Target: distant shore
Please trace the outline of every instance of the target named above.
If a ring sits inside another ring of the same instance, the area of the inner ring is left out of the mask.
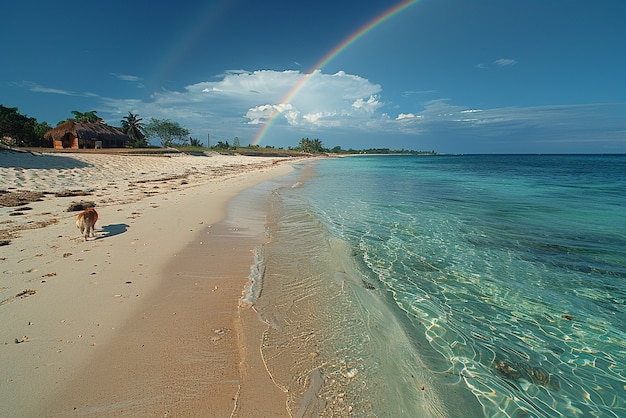
[[[7,416],[157,416],[288,416],[285,403],[286,395],[272,383],[259,352],[263,326],[252,309],[240,303],[253,259],[251,249],[263,238],[256,234],[245,234],[225,222],[228,202],[242,191],[290,171],[293,158],[173,155],[159,156],[82,153],[19,153],[0,150],[0,269],[0,314],[2,318],[0,354],[3,360],[0,399]],[[78,203],[94,204],[100,216],[95,237],[85,242],[75,226],[75,213],[66,210]]]

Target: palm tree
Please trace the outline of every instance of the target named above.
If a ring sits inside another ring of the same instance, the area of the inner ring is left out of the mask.
[[[320,153],[324,151],[322,143],[317,137],[316,139],[312,140],[311,143],[311,147],[313,152],[316,153]]]
[[[141,145],[147,145],[147,142],[145,140],[145,136],[143,132],[144,128],[143,124],[140,122],[144,119],[138,117],[138,115],[133,113],[129,111],[129,114],[121,119],[122,130],[125,134],[132,138],[134,146]]]
[[[310,138],[302,138],[299,145],[303,152],[308,153],[312,152],[311,151],[311,141],[308,139]]]
[[[320,153],[324,152],[324,148],[322,142],[318,138],[312,140],[308,138],[302,138],[299,145],[303,152],[310,153]]]

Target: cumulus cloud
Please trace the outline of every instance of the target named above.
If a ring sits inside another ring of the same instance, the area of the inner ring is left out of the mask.
[[[256,125],[261,124],[270,119],[273,118],[282,113],[288,120],[297,119],[299,115],[298,111],[294,109],[292,105],[288,104],[283,104],[275,105],[265,104],[248,109],[245,116],[248,120],[247,124]]]
[[[400,121],[403,120],[409,120],[420,119],[424,117],[422,116],[411,113],[400,113],[396,118],[396,120]]]
[[[308,74],[296,70],[276,71],[269,70],[253,71],[236,70],[226,72],[212,80],[189,85],[178,91],[163,90],[153,93],[147,100],[100,98],[104,108],[97,110],[103,115],[107,112],[112,115],[111,122],[116,123],[131,109],[143,117],[168,118],[177,121],[189,129],[195,138],[205,138],[208,131],[215,140],[230,140],[237,135],[244,144],[252,142],[264,124],[273,123],[267,142],[279,146],[292,145],[302,136],[318,136],[329,143],[339,136],[354,137],[357,131],[359,137],[371,136],[379,139],[385,135],[405,135],[410,138],[461,137],[488,138],[507,138],[516,133],[534,133],[537,138],[546,132],[555,137],[561,132],[584,131],[588,115],[623,114],[625,104],[613,105],[617,110],[604,110],[588,105],[580,107],[561,106],[492,108],[478,108],[469,103],[460,105],[447,98],[415,103],[408,107],[385,103],[381,86],[359,76],[341,72],[326,74],[318,71]],[[613,132],[624,128],[624,124],[610,120]],[[49,92],[63,93],[32,84],[30,87]]]
[[[228,97],[234,100],[259,104],[260,95],[267,102],[277,103],[291,89],[301,80],[302,74],[298,71],[289,70],[280,72],[268,70],[262,70],[251,72],[240,70],[233,70],[220,75],[218,81],[209,81],[201,82],[185,87],[185,94],[190,97],[198,95],[201,93],[218,93],[216,97]],[[209,98],[202,98],[198,96],[197,98],[201,100],[212,100]]]
[[[292,126],[312,125],[317,126],[357,125],[356,119],[362,118],[364,114],[372,114],[383,105],[378,95],[382,88],[361,77],[348,74],[342,71],[332,74],[325,74],[318,70],[310,74],[294,70],[280,71],[263,70],[251,72],[238,71],[225,73],[219,81],[202,82],[186,87],[184,93],[161,92],[157,95],[159,100],[179,100],[182,94],[190,100],[208,103],[227,99],[232,104],[238,103],[248,108],[241,115],[250,126],[264,123],[271,119],[285,122]]]
[[[154,92],[148,100],[138,101],[103,99],[108,111],[117,117],[125,115],[129,108],[136,109],[141,116],[174,119],[190,129],[193,135],[205,137],[207,129],[215,133],[217,129],[227,135],[252,138],[263,124],[273,120],[273,126],[296,130],[312,130],[332,127],[351,129],[362,129],[370,120],[381,117],[379,111],[384,104],[380,97],[381,86],[359,76],[340,71],[333,74],[326,74],[318,70],[308,74],[297,70],[276,71],[272,70],[247,71],[243,70],[229,70],[211,80],[191,84],[177,91],[165,90]]]
[[[372,114],[383,105],[376,96],[370,96],[366,101],[362,98],[358,98],[352,105],[353,109],[362,110],[368,113]]]
[[[219,92],[224,91],[216,87],[207,87],[202,90],[203,93]]]
[[[318,70],[310,74],[305,74],[297,71],[281,72],[272,72],[273,84],[272,92],[280,91],[279,96],[269,97],[276,101],[268,103],[276,113],[266,114],[264,121],[274,117],[279,123],[283,119],[291,126],[315,126],[320,127],[343,126],[358,126],[361,120],[372,114],[383,105],[377,97],[382,88],[361,77],[348,74],[342,71],[332,74],[325,74]],[[254,106],[251,113],[255,116],[258,106]],[[258,122],[259,118],[254,117],[250,122]]]

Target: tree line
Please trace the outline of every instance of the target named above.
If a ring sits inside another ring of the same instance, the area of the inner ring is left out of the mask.
[[[146,122],[137,114],[130,112],[120,120],[120,130],[130,138],[127,147],[142,148],[150,147],[148,138],[158,138],[162,147],[187,146],[199,148],[203,147],[202,141],[190,137],[190,131],[178,123],[169,119],[161,119],[151,118]],[[49,124],[21,114],[16,107],[11,108],[0,105],[0,141],[12,146],[25,147],[52,147],[51,143],[43,138],[45,133],[52,128]],[[325,147],[319,138],[311,139],[307,138],[301,139],[297,146],[289,149],[309,154],[320,154],[324,153],[343,154],[424,154],[435,155],[435,151],[392,150],[388,148],[373,148],[362,150],[356,150],[352,149],[344,150],[339,146],[330,149]],[[69,121],[104,123],[95,110],[84,112],[72,110],[73,117],[58,122],[57,126]],[[227,141],[219,141],[211,148],[223,151],[233,151],[241,148],[239,137],[234,137],[232,145]],[[259,149],[258,145],[250,145],[245,149]]]
[[[161,119],[151,118],[146,124],[142,123],[143,119],[136,114],[130,113],[121,120],[121,130],[131,138],[131,146],[136,147],[148,147],[149,145],[147,138],[158,137],[162,147],[171,147],[174,145],[182,145],[201,146],[200,141],[189,137],[190,133],[188,129],[183,127],[177,122],[172,121],[168,119]]]
[[[163,119],[151,118],[147,121],[131,112],[120,120],[120,130],[130,138],[126,146],[137,148],[145,148],[150,146],[148,139],[153,138],[158,138],[161,147],[185,146],[196,147],[204,146],[200,140],[190,137],[190,131],[176,122],[169,119]],[[17,107],[10,108],[0,105],[0,141],[12,146],[23,147],[52,147],[51,141],[44,139],[44,134],[54,128],[46,122],[39,122],[34,118],[21,114]],[[71,110],[72,117],[59,121],[57,126],[69,121],[100,123],[105,123],[95,110],[84,112]],[[214,148],[218,149],[229,150],[240,148],[239,138],[235,137],[232,145],[227,141],[218,141]],[[306,145],[306,152],[321,152],[321,143],[317,139],[313,147]]]
[[[129,147],[149,147],[148,138],[159,138],[162,147],[170,147],[174,145],[181,145],[202,146],[200,141],[189,137],[190,133],[188,129],[175,122],[168,119],[160,119],[152,118],[146,123],[136,114],[130,113],[120,121],[120,130],[130,138]],[[54,128],[46,122],[39,122],[34,118],[20,113],[17,107],[7,107],[0,104],[0,141],[12,146],[25,147],[51,147],[52,143],[44,139],[44,134]],[[73,117],[57,122],[57,126],[69,121],[104,123],[103,119],[98,116],[95,110],[84,112],[72,110]]]
[[[46,132],[52,128],[47,122],[39,122],[34,118],[20,114],[17,107],[10,108],[0,105],[0,140],[7,142],[11,145],[18,146],[50,146],[44,142],[43,137]]]

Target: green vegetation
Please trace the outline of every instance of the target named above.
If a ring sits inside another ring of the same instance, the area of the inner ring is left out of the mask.
[[[299,147],[303,152],[317,154],[329,151],[323,147],[322,142],[318,139],[311,140],[308,138],[302,138],[300,142]]]
[[[38,141],[41,141],[46,142],[43,138],[44,134],[52,128],[48,123],[44,121],[45,122],[35,122],[34,131]]]
[[[129,111],[129,114],[121,120],[121,128],[123,132],[131,138],[130,146],[134,148],[144,148],[149,145],[146,139],[144,132],[145,129],[142,123],[143,119]]]
[[[189,140],[189,145],[190,147],[194,147],[203,148],[203,145],[201,141],[195,138],[190,137]]]
[[[27,147],[47,147],[52,145],[43,139],[43,134],[53,127],[44,122],[40,123],[35,119],[19,113],[18,108],[10,108],[0,105],[0,141],[10,146]]]
[[[374,155],[389,154],[421,155],[436,155],[436,151],[418,151],[401,149],[403,150],[394,150],[387,148],[375,148],[356,150],[351,148],[347,150],[343,150],[340,146],[336,146],[330,149],[324,147],[322,143],[319,139],[310,140],[309,138],[302,138],[299,145],[296,149],[309,154],[341,154],[345,155],[364,154],[370,154]]]
[[[70,112],[76,117],[57,122],[57,126],[70,120],[88,122],[103,122],[103,119],[97,116],[97,111],[93,110],[88,112],[83,113],[76,110]]]
[[[180,144],[185,145],[187,142],[187,138],[190,134],[189,130],[181,126],[176,122],[166,119],[158,120],[160,119],[151,118],[149,123],[145,127],[146,136],[151,137],[159,137],[162,147],[171,147],[176,144]]]
[[[312,139],[302,138],[296,147],[286,149],[269,146],[261,147],[257,145],[241,146],[239,137],[234,137],[231,145],[228,140],[219,140],[213,146],[205,147],[200,140],[190,137],[190,131],[176,122],[166,119],[159,119],[151,118],[147,124],[143,124],[143,119],[137,114],[130,112],[120,122],[122,131],[132,139],[128,143],[128,147],[135,148],[155,148],[149,144],[149,138],[158,138],[162,148],[175,148],[182,152],[205,152],[209,150],[225,154],[234,154],[268,156],[318,155],[385,154],[436,155],[435,151],[394,150],[387,148],[353,149],[344,150],[339,145],[329,149],[325,147],[319,138]],[[0,105],[0,141],[10,146],[27,147],[51,147],[52,143],[43,139],[43,135],[52,128],[47,122],[39,123],[36,119],[20,114],[17,108],[10,108]],[[73,117],[59,122],[57,126],[67,121],[105,122],[97,114],[95,110],[84,112],[72,110]]]
[[[357,150],[352,149],[346,150],[341,150],[335,153],[342,154],[361,154],[384,155],[438,155],[437,151],[419,151],[402,149],[400,150],[394,150],[387,148],[369,148],[371,149]]]

